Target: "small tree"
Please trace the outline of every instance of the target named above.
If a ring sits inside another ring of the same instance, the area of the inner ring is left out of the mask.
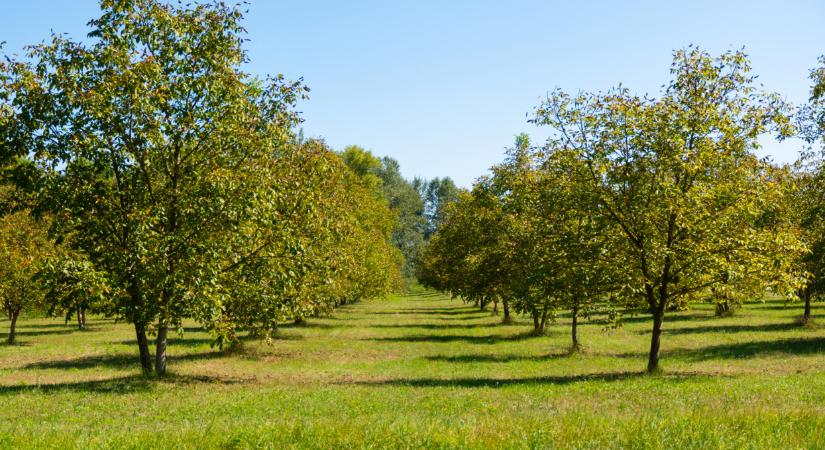
[[[47,232],[47,224],[32,217],[29,211],[24,210],[11,213],[0,217],[0,301],[10,322],[7,342],[11,344],[16,340],[16,325],[22,312],[42,306],[44,292],[36,276],[43,262],[52,255],[54,249]]]
[[[105,274],[95,269],[91,262],[81,254],[60,248],[58,248],[57,255],[46,261],[38,275],[38,279],[41,283],[45,294],[46,303],[45,308],[50,316],[63,316],[66,323],[74,318],[77,323],[78,330],[82,331],[86,329],[88,313],[106,311],[105,304],[107,297],[111,293]]]
[[[580,318],[587,317],[598,310],[614,308],[612,301],[620,285],[621,275],[614,262],[618,235],[596,207],[596,203],[580,179],[583,173],[580,161],[565,159],[571,155],[564,152],[555,152],[553,148],[546,148],[542,151],[539,174],[532,188],[535,192],[532,212],[538,219],[537,231],[544,239],[541,247],[544,251],[543,257],[552,268],[546,272],[551,278],[546,285],[554,291],[547,294],[558,298],[560,307],[571,310],[571,351],[580,350],[578,327]]]

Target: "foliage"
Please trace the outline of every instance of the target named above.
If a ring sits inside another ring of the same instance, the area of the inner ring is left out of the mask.
[[[584,187],[597,201],[598,208],[625,237],[614,264],[622,269],[627,283],[621,293],[626,301],[647,306],[654,317],[648,371],[657,371],[661,327],[666,309],[691,301],[711,287],[718,286],[733,276],[761,278],[783,293],[791,291],[801,281],[792,269],[794,256],[805,250],[792,225],[781,217],[765,220],[773,205],[781,204],[784,190],[774,168],[754,156],[758,137],[773,126],[786,135],[791,129],[785,106],[777,96],[756,92],[746,56],[737,51],[714,58],[696,48],[675,52],[672,70],[673,78],[660,99],[640,98],[621,87],[606,94],[582,94],[572,97],[556,90],[536,111],[535,123],[550,126],[556,132],[547,144],[557,152],[570,154],[567,158],[582,161]]]
[[[808,322],[811,316],[811,300],[822,300],[825,295],[825,208],[822,194],[825,190],[825,57],[821,57],[820,67],[813,69],[809,75],[812,82],[811,95],[808,104],[800,108],[797,116],[800,134],[808,146],[803,153],[797,165],[798,170],[797,177],[799,188],[792,199],[792,204],[788,206],[794,212],[810,251],[801,258],[802,269],[807,276],[804,288],[800,289],[799,295],[804,303],[803,321]]]
[[[51,41],[31,48],[30,63],[16,62],[8,73],[15,110],[32,139],[31,149],[48,173],[47,183],[59,232],[77,235],[76,244],[111,283],[111,314],[135,324],[144,370],[152,370],[145,334],[151,328],[158,332],[156,363],[158,373],[164,373],[167,329],[180,327],[182,318],[193,317],[208,325],[222,321],[224,271],[248,255],[231,252],[250,249],[233,245],[242,223],[254,219],[266,203],[279,201],[253,183],[266,173],[298,118],[290,107],[306,90],[300,83],[287,83],[280,77],[258,80],[239,69],[245,58],[241,9],[219,3],[177,7],[153,0],[134,2],[101,2],[102,16],[92,22],[91,44],[74,42],[61,35],[54,35]]]
[[[42,306],[44,293],[36,275],[44,261],[53,254],[54,248],[47,234],[48,225],[34,218],[29,211],[23,210],[0,216],[0,302],[9,320],[8,344],[15,343],[16,324],[22,312]]]
[[[350,170],[344,162],[321,141],[309,140],[293,149],[286,155],[273,161],[275,177],[262,177],[257,183],[273,191],[284,191],[275,196],[282,202],[272,203],[258,215],[260,222],[252,221],[243,225],[237,244],[252,250],[234,252],[249,255],[238,269],[228,273],[222,285],[227,287],[224,326],[244,327],[264,336],[276,329],[279,321],[309,317],[328,313],[333,307],[359,299],[386,296],[400,284],[400,254],[389,242],[394,219],[382,196],[377,196],[367,181]]]
[[[397,161],[388,157],[378,158],[369,151],[357,146],[348,146],[341,153],[341,157],[351,170],[361,177],[365,186],[373,192],[380,192],[391,210],[395,216],[395,223],[392,233],[392,241],[403,257],[403,274],[405,279],[411,279],[414,274],[420,248],[423,243],[425,230],[427,223],[424,214],[424,203],[413,183],[404,179],[400,172],[400,167]]]
[[[418,191],[424,203],[424,215],[427,220],[427,224],[424,234],[424,239],[428,240],[445,221],[446,211],[448,205],[458,199],[459,189],[455,184],[452,179],[448,177],[426,180],[418,178],[413,180],[413,185]]]
[[[108,302],[111,293],[105,273],[97,270],[91,262],[81,253],[69,250],[64,246],[59,246],[52,257],[45,261],[37,274],[37,280],[45,294],[45,309],[49,316],[62,316],[67,323],[74,317],[80,330],[86,330],[87,314],[101,313],[106,314],[113,305]]]

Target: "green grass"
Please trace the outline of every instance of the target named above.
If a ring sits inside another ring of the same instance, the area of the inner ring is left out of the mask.
[[[793,325],[800,307],[785,308],[780,300],[750,305],[730,318],[715,318],[711,306],[701,305],[690,311],[669,314],[665,322],[661,376],[644,376],[650,319],[642,315],[628,318],[623,328],[606,332],[600,323],[585,323],[580,332],[585,352],[569,356],[568,316],[561,316],[544,337],[532,337],[527,319],[508,326],[498,325],[499,318],[438,294],[423,292],[407,297],[361,303],[339,309],[331,318],[311,319],[306,327],[285,327],[271,346],[248,339],[240,352],[221,352],[211,348],[208,334],[192,327],[170,344],[170,376],[162,380],[141,378],[131,326],[94,319],[88,332],[79,332],[57,320],[24,320],[19,327],[19,345],[0,347],[0,448],[52,447],[69,448],[252,448],[421,448],[568,448],[825,448],[825,330]]]

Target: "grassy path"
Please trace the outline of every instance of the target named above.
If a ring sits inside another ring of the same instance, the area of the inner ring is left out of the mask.
[[[585,323],[581,332],[585,353],[568,356],[568,317],[559,317],[547,336],[533,337],[527,320],[502,327],[498,318],[436,293],[422,292],[406,297],[360,303],[342,308],[331,317],[311,320],[305,327],[286,326],[271,345],[249,340],[235,353],[212,350],[209,335],[193,327],[171,342],[170,378],[153,381],[140,377],[130,326],[95,320],[87,332],[77,332],[60,321],[28,320],[20,324],[20,346],[0,346],[0,448],[48,447],[299,448],[476,448],[613,447],[658,448],[744,447],[749,448],[825,448],[825,331],[793,326],[799,308],[785,308],[780,301],[751,305],[732,318],[715,318],[710,307],[673,314],[666,319],[662,376],[650,377],[639,374],[645,366],[648,317],[629,317],[622,329],[605,332],[601,323]],[[0,322],[0,331],[5,332],[8,322]]]

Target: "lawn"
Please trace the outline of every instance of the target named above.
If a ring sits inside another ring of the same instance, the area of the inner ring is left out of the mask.
[[[57,320],[24,320],[19,327],[19,345],[0,345],[0,447],[123,448],[373,448],[394,447],[417,448],[568,448],[696,448],[719,447],[756,448],[825,448],[825,329],[795,326],[799,305],[785,306],[781,300],[752,304],[728,318],[717,318],[708,304],[666,316],[661,375],[643,375],[649,338],[649,316],[628,316],[622,328],[607,331],[602,323],[586,322],[580,331],[584,352],[569,356],[568,316],[559,316],[545,337],[532,336],[526,318],[513,325],[499,325],[499,318],[431,291],[386,300],[364,302],[341,308],[328,318],[311,319],[304,326],[286,326],[270,345],[250,339],[233,352],[211,349],[209,335],[193,326],[174,338],[170,347],[170,376],[161,380],[141,378],[132,327],[106,320],[91,320],[89,331],[79,332]],[[3,333],[9,322],[0,322]]]

